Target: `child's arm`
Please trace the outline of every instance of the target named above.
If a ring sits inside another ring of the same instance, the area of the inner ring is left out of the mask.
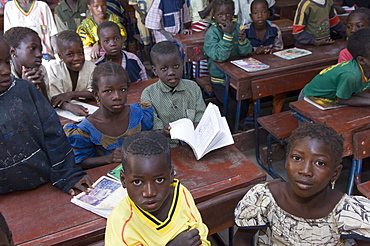
[[[22,79],[26,80],[32,83],[37,88],[38,88],[46,99],[49,100],[48,98],[48,94],[46,85],[44,79],[44,75],[43,75],[41,70],[37,68],[25,68],[23,65],[22,70]]]
[[[200,17],[203,19],[205,19],[210,13],[212,9],[213,3],[212,1],[211,3],[209,3],[207,7],[203,10],[198,12]]]
[[[81,178],[69,191],[69,194],[73,196],[76,195],[76,191],[74,190],[79,190],[83,192],[89,192],[89,188],[93,188],[92,185],[93,185],[93,181],[92,180],[88,174],[87,174]]]
[[[369,90],[364,90],[366,91],[361,92],[356,95],[351,96],[349,99],[337,98],[339,103],[342,104],[352,106],[370,106],[370,95]]]
[[[238,228],[234,236],[233,241],[233,245],[238,246],[251,246],[252,244],[253,237],[254,237],[257,231],[258,230],[251,230]]]
[[[242,27],[237,23],[235,25],[236,28],[234,29],[239,30],[238,39],[238,54],[241,56],[245,56],[252,52],[253,49],[249,39],[246,38],[246,32],[244,28],[240,28]]]
[[[145,24],[145,20],[146,16],[144,12],[142,12],[142,11],[138,6],[138,4],[132,4],[134,5],[129,4],[134,8],[135,11],[139,13],[141,20],[142,24],[146,25]]]
[[[78,163],[78,165],[84,169],[89,169],[94,167],[101,166],[107,164],[116,163],[120,163],[122,162],[121,155],[121,148],[116,148],[112,153],[107,155],[95,157],[90,157],[83,160],[82,162]]]
[[[172,240],[168,243],[167,242],[166,246],[197,246],[202,245],[202,243],[200,239],[199,232],[197,229],[193,229],[189,231],[184,231],[179,234]]]
[[[73,91],[71,92],[61,93],[51,98],[52,105],[54,108],[58,107],[62,107],[63,104],[72,100],[72,99],[81,98],[92,99],[94,98],[92,93],[88,91]]]
[[[280,28],[276,25],[275,24],[271,24],[272,27],[276,27],[277,29],[277,36],[275,37],[274,44],[272,50],[282,50],[284,47],[282,35]]]

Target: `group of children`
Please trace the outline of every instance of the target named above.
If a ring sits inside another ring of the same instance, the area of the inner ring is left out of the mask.
[[[123,50],[125,39],[124,26],[107,13],[106,0],[89,0],[87,5],[93,16],[83,21],[77,32],[66,29],[55,36],[55,45],[59,60],[53,60],[42,66],[43,46],[48,46],[35,30],[25,27],[13,27],[8,29],[0,40],[0,98],[3,112],[0,127],[2,140],[0,194],[33,189],[49,181],[64,192],[74,195],[76,190],[88,191],[93,182],[83,170],[110,163],[122,163],[121,182],[129,194],[113,211],[107,220],[106,245],[209,245],[207,238],[208,231],[190,193],[174,176],[174,170],[171,164],[170,147],[177,147],[181,142],[170,139],[169,123],[181,118],[189,118],[197,125],[204,113],[205,107],[200,88],[191,80],[182,79],[183,65],[178,46],[172,42],[172,34],[187,28],[190,19],[186,15],[187,1],[153,1],[154,10],[146,8],[140,15],[143,19],[165,16],[164,26],[147,26],[154,30],[157,42],[150,51],[153,72],[160,80],[143,91],[140,103],[126,105],[130,84],[147,78],[144,66],[136,56]],[[358,246],[370,240],[370,222],[366,214],[370,212],[370,202],[362,197],[350,197],[328,187],[338,179],[342,166],[343,138],[328,126],[319,124],[302,124],[291,136],[287,147],[286,166],[289,182],[274,181],[257,185],[248,192],[235,208],[235,223],[239,228],[235,236],[235,245],[250,245],[258,229],[257,245],[344,245],[345,239],[356,239]],[[207,58],[214,94],[223,102],[225,76],[215,68],[214,61],[222,62],[232,57],[245,56],[252,52],[266,54],[283,48],[281,33],[278,27],[268,22],[270,2],[263,0],[248,1],[252,23],[240,25],[234,17],[235,5],[233,0],[212,0],[212,20],[206,34],[204,49]],[[348,51],[353,58],[322,71],[302,91],[302,96],[319,96],[338,99],[340,103],[351,105],[367,105],[370,70],[370,38],[369,15],[366,10],[359,9],[351,13],[347,21]],[[329,33],[331,26],[343,36],[342,27],[330,5],[331,1],[303,0],[299,6],[293,31],[298,44],[332,44]],[[59,107],[87,117],[81,122],[62,127],[54,108]],[[321,16],[320,33],[311,33],[315,28],[307,13],[321,4],[329,14]],[[100,108],[91,115],[84,107],[70,104],[72,98],[96,99]],[[84,59],[84,44],[92,39],[93,55],[100,56],[100,48],[105,52],[95,64]],[[15,6],[23,10],[38,3],[32,0],[28,6],[14,0]],[[5,235],[11,243],[9,230],[0,231],[0,240]],[[234,109],[232,105],[227,112],[230,123]],[[283,101],[285,95],[276,96],[276,101]],[[229,100],[236,102],[232,92]],[[69,6],[73,0],[64,2]]]

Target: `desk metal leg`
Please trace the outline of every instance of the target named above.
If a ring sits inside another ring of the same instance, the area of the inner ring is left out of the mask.
[[[229,76],[225,74],[225,87],[224,94],[223,111],[223,115],[226,116],[227,114],[228,99],[229,91],[230,82],[229,80]]]
[[[233,244],[233,239],[234,231],[234,227],[232,226],[233,227],[229,227],[228,231],[229,229],[229,246],[232,246]]]
[[[362,159],[359,160],[353,159],[348,183],[347,192],[348,195],[352,195],[351,194],[353,190],[354,184],[357,184],[361,182],[360,178],[362,167]]]
[[[237,106],[235,118],[235,122],[234,131],[233,133],[237,133],[238,132],[240,117],[241,105],[241,101],[237,101]]]

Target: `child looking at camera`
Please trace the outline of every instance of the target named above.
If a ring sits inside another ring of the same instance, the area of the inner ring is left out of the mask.
[[[251,240],[258,230],[257,245],[324,245],[328,246],[345,245],[346,239],[355,239],[358,245],[369,245],[370,239],[370,219],[367,215],[370,211],[370,202],[367,198],[360,196],[350,196],[334,189],[334,185],[340,174],[342,168],[343,138],[333,129],[325,125],[317,123],[304,123],[296,130],[292,134],[288,141],[286,161],[285,165],[289,182],[284,182],[276,180],[254,186],[238,204],[235,210],[235,224],[239,227],[234,238],[234,245],[252,245]]]
[[[153,105],[154,113],[154,123],[153,130],[159,130],[166,129],[163,133],[169,137],[169,123],[182,118],[189,118],[193,123],[197,124],[201,119],[205,110],[205,104],[203,100],[201,91],[196,82],[190,80],[182,79],[183,67],[183,61],[181,60],[179,48],[175,43],[168,41],[164,41],[154,45],[151,51],[152,67],[153,73],[159,77],[159,81],[144,89],[141,96],[141,101],[149,101]],[[179,142],[178,140],[169,140],[172,148],[178,146]]]
[[[50,85],[49,96],[51,99],[51,103],[54,108],[58,107],[69,111],[77,115],[86,116],[89,112],[84,106],[69,103],[70,100],[80,98],[93,99],[93,95],[91,92],[91,75],[95,67],[93,63],[89,61],[85,61],[84,52],[81,40],[76,32],[71,30],[67,30],[59,33],[57,37],[57,41],[58,53],[60,60],[51,60],[46,66]]]
[[[116,23],[109,21],[99,24],[98,31],[99,43],[102,48],[105,52],[96,62],[96,66],[100,64],[107,61],[111,61],[121,65],[127,72],[128,70],[129,78],[131,83],[141,81],[147,80],[146,70],[144,66],[140,60],[135,54],[122,50],[124,40],[120,33],[119,27]]]
[[[150,103],[144,101],[140,104],[136,103],[130,105],[126,105],[127,96],[130,83],[128,74],[120,65],[113,62],[106,62],[97,66],[94,71],[92,76],[92,87],[94,96],[100,107],[93,114],[86,117],[82,122],[74,124],[67,124],[64,128],[70,142],[74,150],[76,163],[85,169],[107,164],[121,162],[121,156],[120,151],[122,144],[128,136],[136,132],[144,130],[151,130],[153,125],[153,110]]]
[[[123,169],[120,174],[122,186],[127,189],[128,196],[121,201],[113,210],[108,218],[105,239],[105,245],[109,246],[132,245],[180,245],[184,246],[201,245],[211,245],[207,239],[208,229],[205,224],[203,224],[201,216],[189,191],[176,179],[174,179],[174,168],[171,164],[171,155],[169,143],[163,135],[157,132],[139,132],[127,138],[122,147],[122,161]]]

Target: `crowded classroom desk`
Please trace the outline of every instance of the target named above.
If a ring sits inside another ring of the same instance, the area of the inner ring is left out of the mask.
[[[361,180],[362,159],[370,156],[370,145],[369,141],[370,127],[370,107],[344,107],[326,110],[321,110],[306,101],[297,101],[289,104],[293,115],[302,121],[310,121],[320,123],[324,123],[336,130],[340,134],[344,137],[344,150],[343,157],[349,156],[353,155],[352,165],[348,184],[347,193],[351,195],[354,183],[359,184]]]
[[[334,44],[322,46],[304,46],[303,48],[312,52],[313,54],[290,60],[287,60],[271,54],[265,55],[258,55],[252,54],[251,56],[260,61],[270,66],[268,69],[250,73],[230,63],[231,60],[243,59],[241,57],[229,59],[225,62],[214,62],[217,67],[227,75],[225,93],[228,93],[229,86],[233,87],[236,91],[236,99],[238,102],[234,132],[237,132],[238,124],[240,117],[240,108],[242,100],[253,98],[251,86],[252,81],[258,81],[266,83],[269,86],[278,88],[288,81],[293,81],[297,80],[309,82],[323,69],[329,66],[337,63],[339,52],[346,47],[346,43],[345,39],[335,40]],[[225,113],[227,106],[227,98],[225,95],[224,112]]]
[[[6,219],[13,234],[13,238],[16,245],[66,245],[70,246],[77,245],[86,245],[103,240],[106,223],[105,219],[71,203],[71,196],[61,191],[47,183],[34,190],[18,192],[0,196],[0,210]],[[205,222],[209,226],[210,235],[233,225],[233,212],[236,205],[249,188],[248,186],[263,182],[267,177],[234,146],[229,146],[211,152],[197,162],[192,151],[189,147],[180,147],[171,150],[172,160],[176,173],[175,178],[179,179],[189,190],[192,194]],[[86,171],[94,181],[118,165],[110,164],[88,170]]]

